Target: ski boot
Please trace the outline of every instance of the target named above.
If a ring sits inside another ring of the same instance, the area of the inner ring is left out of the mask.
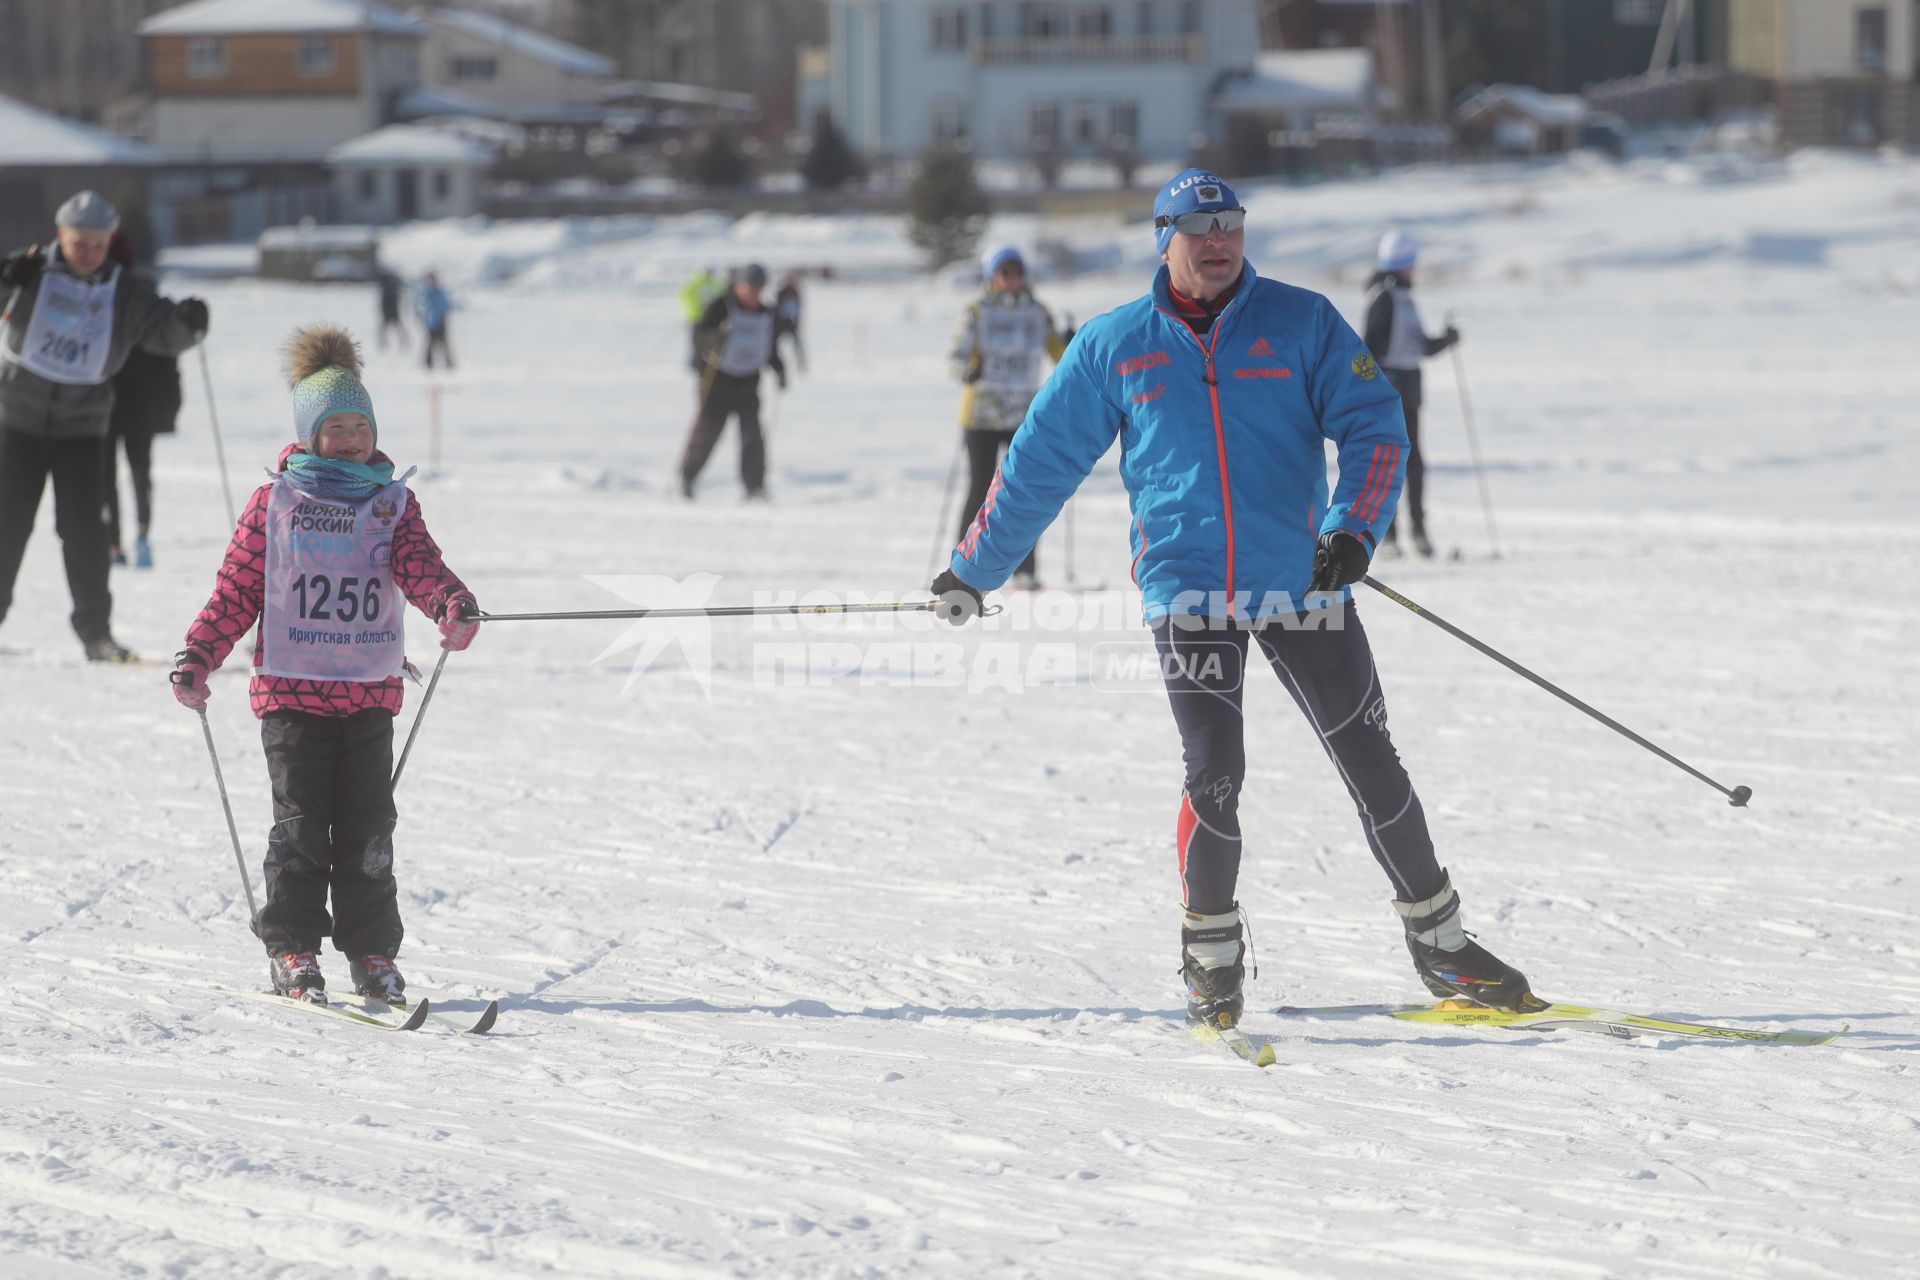
[[[1243,920],[1237,904],[1228,913],[1209,915],[1183,910],[1181,974],[1187,986],[1189,1021],[1223,1029],[1237,1026],[1244,1007],[1243,985],[1247,971]]]
[[[83,640],[85,655],[89,662],[96,662],[122,664],[137,662],[137,655],[118,643],[108,634],[101,635]]]
[[[1459,920],[1459,899],[1444,871],[1442,887],[1434,896],[1417,902],[1393,901],[1394,910],[1402,917],[1408,947],[1418,975],[1431,993],[1443,1000],[1463,999],[1479,1005],[1510,1012],[1528,1012],[1546,1007],[1546,1003],[1531,993],[1526,977],[1469,938]]]
[[[1421,558],[1430,559],[1435,555],[1433,546],[1424,530],[1416,529],[1412,535],[1413,545],[1416,552]]]
[[[136,537],[133,565],[138,569],[152,569],[154,562],[148,538],[143,534]]]
[[[392,1007],[403,1008],[409,1003],[405,994],[405,981],[391,957],[381,955],[349,956],[350,970],[356,994],[382,1001]]]
[[[270,976],[275,993],[287,998],[318,1004],[328,1004],[324,977],[320,971],[317,954],[313,952],[288,952],[274,955],[270,958]]]

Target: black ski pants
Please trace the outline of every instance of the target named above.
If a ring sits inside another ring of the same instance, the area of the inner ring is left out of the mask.
[[[1298,615],[1233,628],[1199,619],[1161,619],[1152,624],[1164,679],[1182,740],[1186,774],[1177,829],[1177,850],[1185,905],[1195,912],[1218,915],[1232,910],[1243,845],[1238,806],[1246,769],[1242,705],[1250,637],[1314,729],[1358,810],[1364,837],[1401,901],[1418,901],[1439,891],[1442,879],[1420,802],[1390,740],[1383,698],[1367,638],[1351,600],[1322,627],[1288,626]]]
[[[1410,521],[1413,537],[1425,537],[1424,480],[1424,463],[1420,443],[1420,415],[1423,399],[1421,371],[1389,369],[1385,371],[1389,382],[1400,392],[1409,444],[1404,489],[1385,538],[1396,543],[1404,521]]]
[[[255,928],[270,954],[318,951],[322,938],[330,933],[338,950],[349,955],[395,955],[403,938],[393,866],[393,835],[396,819],[391,787],[393,716],[372,708],[339,718],[283,710],[266,713],[261,724],[273,796],[274,821],[264,862],[265,899]],[[333,916],[326,909],[331,888]]]
[[[102,478],[108,446],[106,437],[48,438],[0,428],[0,619],[9,611],[16,579],[48,479],[53,485],[56,532],[61,541],[67,579],[73,603],[72,626],[84,641],[108,636],[110,630],[109,547],[103,515]]]
[[[961,508],[961,519],[956,541],[964,539],[987,495],[1001,458],[1013,439],[1014,431],[969,428],[962,431],[969,462],[969,486],[966,499]],[[1022,562],[1017,572],[1034,576],[1037,572],[1036,547]]]
[[[717,445],[729,417],[739,417],[741,478],[748,497],[759,496],[765,484],[765,446],[760,419],[759,372],[743,378],[716,371],[707,373],[707,385],[686,444],[681,465],[683,488],[689,491]]]
[[[123,447],[127,459],[134,499],[138,534],[143,537],[150,531],[152,507],[151,459],[154,437],[152,432],[139,428],[110,428],[102,466],[105,517],[109,547],[113,549],[124,549],[120,508],[116,445]]]
[[[428,329],[425,334],[424,357],[424,367],[431,371],[435,366],[435,354],[437,350],[445,369],[452,370],[455,366],[450,347],[446,328],[443,326],[436,329]],[[402,335],[404,343],[404,329]]]

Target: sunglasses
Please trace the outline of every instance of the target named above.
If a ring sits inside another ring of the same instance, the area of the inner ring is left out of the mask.
[[[1246,217],[1246,209],[1237,207],[1211,211],[1191,212],[1173,216],[1159,215],[1155,220],[1155,228],[1160,229],[1170,226],[1184,234],[1203,236],[1209,234],[1215,225],[1223,232],[1230,232],[1242,228]]]

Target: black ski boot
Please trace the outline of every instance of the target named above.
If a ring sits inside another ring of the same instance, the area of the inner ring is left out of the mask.
[[[1246,950],[1243,921],[1237,905],[1226,914],[1206,915],[1183,910],[1181,974],[1187,987],[1189,1020],[1222,1029],[1237,1026],[1243,1011]]]
[[[137,661],[137,655],[115,641],[111,635],[103,634],[83,639],[83,647],[88,661],[118,664],[132,663]]]
[[[1546,1003],[1531,993],[1526,977],[1469,938],[1459,920],[1459,898],[1444,872],[1441,890],[1430,898],[1412,903],[1394,900],[1394,909],[1402,917],[1408,946],[1416,972],[1431,993],[1442,999],[1464,999],[1479,1005],[1511,1012],[1527,1012],[1546,1007]]]
[[[357,994],[383,1001],[392,1007],[403,1008],[409,1003],[405,994],[405,981],[391,957],[381,955],[349,956],[351,974]]]
[[[328,1004],[324,977],[320,971],[317,954],[313,952],[289,952],[273,955],[270,959],[270,977],[276,994],[293,999],[319,1004]]]

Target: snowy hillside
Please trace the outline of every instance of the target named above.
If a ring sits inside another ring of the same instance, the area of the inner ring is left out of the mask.
[[[1387,890],[1324,756],[1276,681],[1252,681],[1242,889],[1259,952],[1245,1027],[1278,1056],[1264,1073],[1188,1037],[1176,972],[1179,742],[1158,685],[1103,678],[1105,656],[1147,644],[1123,593],[1047,592],[964,634],[919,619],[673,629],[610,623],[496,623],[448,666],[399,791],[398,857],[409,981],[449,1014],[503,1005],[493,1036],[366,1031],[221,993],[264,981],[198,723],[169,697],[163,666],[87,668],[75,639],[48,501],[0,641],[0,1254],[7,1277],[933,1276],[1902,1277],[1920,1270],[1920,940],[1917,604],[1920,370],[1905,342],[1920,317],[1920,164],[1811,155],[1782,166],[1426,171],[1312,189],[1247,189],[1254,265],[1329,294],[1356,319],[1369,247],[1390,224],[1421,235],[1428,320],[1456,314],[1503,556],[1488,551],[1451,362],[1428,365],[1429,509],[1448,562],[1379,562],[1379,577],[1725,782],[1755,789],[1744,811],[1380,597],[1361,599],[1395,729],[1472,928],[1553,998],[1755,1029],[1853,1030],[1819,1049],[1282,1017],[1274,1008],[1419,999]],[[409,274],[437,267],[457,290],[440,466],[430,470],[429,378],[402,354],[371,357],[382,446],[404,465],[445,556],[492,611],[617,608],[626,599],[908,598],[922,589],[957,431],[944,351],[965,292],[923,272],[888,220],[694,218],[406,230],[388,248]],[[693,401],[673,289],[698,264],[836,267],[807,290],[810,371],[772,404],[770,505],[741,505],[726,442],[689,506],[673,480]],[[373,336],[370,288],[169,280],[211,303],[208,358],[236,499],[258,482],[292,429],[273,351],[296,322],[335,318]],[[171,654],[208,591],[228,530],[196,354],[178,436],[157,446],[155,570],[115,570],[115,632],[150,659]],[[1018,220],[991,233],[1114,264],[1038,290],[1081,320],[1140,293],[1153,260],[1146,226]],[[1057,526],[1040,548],[1049,584],[1127,582],[1126,502],[1110,457],[1073,505],[1074,564]],[[255,883],[271,813],[239,661],[214,680],[210,717]],[[411,615],[416,662],[437,656],[430,624]]]

